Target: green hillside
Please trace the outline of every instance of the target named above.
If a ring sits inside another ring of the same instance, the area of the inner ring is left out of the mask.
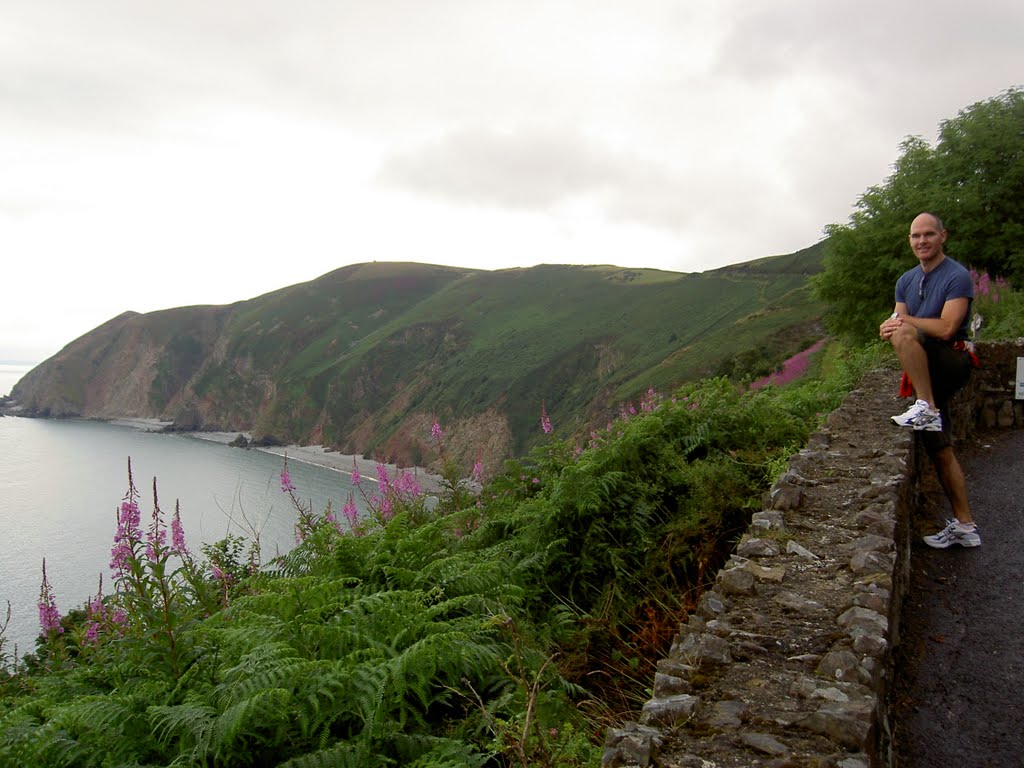
[[[820,337],[821,306],[807,292],[808,276],[821,270],[821,246],[696,275],[604,266],[543,265],[531,268],[487,271],[408,263],[371,263],[348,266],[313,280],[225,307],[189,307],[142,315],[127,312],[74,342],[26,376],[11,395],[36,415],[143,416],[172,420],[180,428],[249,431],[270,439],[328,445],[342,450],[383,456],[402,463],[428,462],[429,424],[442,419],[459,462],[483,457],[493,463],[528,450],[541,436],[538,417],[542,403],[564,434],[584,431],[651,387],[663,391],[709,375],[758,376]]]

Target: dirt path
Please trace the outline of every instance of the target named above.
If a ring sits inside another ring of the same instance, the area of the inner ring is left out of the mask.
[[[947,507],[936,485],[916,523],[917,535],[912,554],[912,588],[904,607],[903,640],[897,656],[897,675],[894,686],[895,740],[900,768],[931,768],[951,765],[959,768],[1024,766],[1024,430],[987,434],[960,452],[974,515],[984,542],[980,548],[932,550],[920,542],[920,533],[933,533],[942,526]]]

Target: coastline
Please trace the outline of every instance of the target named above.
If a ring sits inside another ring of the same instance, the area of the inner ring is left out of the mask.
[[[321,445],[302,446],[293,444],[285,446],[253,446],[248,450],[258,450],[296,462],[305,463],[351,475],[354,466],[363,479],[377,484],[377,462],[355,455],[339,453],[328,449]],[[400,467],[385,463],[389,476],[395,477],[400,470],[412,473],[425,493],[438,494],[444,486],[442,477],[421,467]],[[158,432],[174,423],[151,418],[122,418],[110,420],[113,425]],[[248,440],[252,440],[252,434],[244,432],[221,432],[194,431],[179,433],[190,437],[218,443],[227,447],[240,434]]]

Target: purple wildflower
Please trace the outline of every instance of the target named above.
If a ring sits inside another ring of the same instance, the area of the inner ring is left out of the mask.
[[[291,479],[286,456],[284,460],[284,464],[280,473],[280,477],[281,489],[283,493],[290,493],[295,492],[296,488]]]
[[[351,474],[351,481],[354,486],[358,486],[361,481],[361,475],[359,471],[355,457],[353,457],[353,468]]]
[[[342,511],[349,524],[350,529],[355,529],[359,521],[357,508],[352,494],[350,492],[348,499],[345,504]]]
[[[806,372],[809,362],[809,358],[816,352],[824,346],[826,340],[822,339],[784,362],[780,371],[768,375],[751,383],[750,389],[758,389],[768,384],[779,386],[786,384],[800,377]]]
[[[181,557],[189,557],[190,553],[186,545],[185,536],[180,518],[180,504],[176,502],[174,515],[171,524],[172,541],[171,548],[174,553]]]
[[[473,466],[471,476],[474,481],[480,484],[483,484],[484,478],[484,470],[482,462],[478,457]]]
[[[434,441],[439,444],[443,441],[443,431],[439,422],[436,418],[432,423],[431,430],[431,436]]]
[[[40,595],[38,603],[39,620],[41,629],[41,635],[47,636],[52,632],[63,633],[63,628],[61,624],[61,618],[51,586],[48,581],[46,570],[45,557],[42,564],[42,578]]]
[[[213,579],[221,582],[225,586],[229,585],[233,580],[232,576],[228,573],[224,572],[216,563],[210,563],[209,568]]]
[[[114,573],[120,575],[124,573],[128,562],[134,555],[134,547],[140,540],[140,511],[133,494],[134,488],[130,488],[128,497],[121,503],[117,524],[117,528],[111,553],[111,560],[109,566]]]
[[[542,401],[541,416],[541,423],[542,429],[545,434],[550,434],[553,428],[544,403]]]
[[[414,498],[421,494],[421,488],[414,475],[410,472],[404,469],[399,472],[394,484],[394,488],[395,492],[402,496]]]
[[[652,386],[650,386],[641,402],[641,411],[648,412],[656,410],[659,404],[660,398]]]
[[[98,645],[99,641],[99,632],[101,623],[105,617],[105,608],[103,600],[102,574],[100,574],[99,587],[97,594],[89,603],[86,609],[86,614],[88,618],[83,645]]]
[[[376,471],[378,479],[378,485],[382,494],[386,494],[391,489],[391,480],[389,476],[387,466],[379,460],[376,464]]]

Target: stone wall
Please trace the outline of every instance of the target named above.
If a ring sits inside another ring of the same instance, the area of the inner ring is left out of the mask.
[[[639,720],[608,732],[601,765],[723,768],[744,766],[863,768],[892,765],[887,689],[892,676],[890,649],[899,641],[901,608],[909,583],[913,511],[918,507],[922,480],[932,469],[913,432],[891,424],[888,417],[907,407],[897,395],[898,371],[878,370],[869,373],[797,455],[770,491],[730,559],[680,630],[653,680],[653,697],[644,704]],[[965,440],[981,429],[1024,427],[1024,402],[1013,400],[1017,356],[1024,356],[1024,341],[979,344],[982,366],[952,405],[958,439]]]

